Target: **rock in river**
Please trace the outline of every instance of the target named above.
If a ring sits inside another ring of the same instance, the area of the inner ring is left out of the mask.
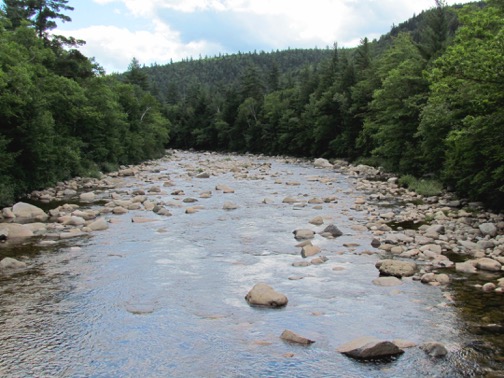
[[[448,352],[446,348],[443,344],[436,342],[428,342],[421,345],[420,349],[424,350],[429,356],[434,357],[441,357],[446,356]]]
[[[338,237],[343,235],[343,232],[338,229],[334,224],[331,224],[326,227],[321,234],[323,235],[325,234],[329,234],[333,237]]]
[[[273,288],[268,285],[264,283],[258,283],[253,287],[245,297],[246,301],[253,306],[259,306],[276,308],[286,306],[288,302],[288,300],[286,296],[280,293],[276,292]]]
[[[17,269],[26,267],[26,263],[17,260],[13,258],[7,257],[6,257],[0,261],[0,269]]]
[[[396,286],[402,285],[402,281],[399,278],[395,277],[378,277],[372,281],[374,285],[379,286],[387,287]]]
[[[317,254],[321,251],[320,247],[309,244],[309,245],[304,246],[302,247],[301,256],[304,258],[316,255]]]
[[[105,218],[100,218],[96,220],[88,225],[89,228],[93,231],[100,231],[108,229],[108,224]]]
[[[401,261],[397,260],[385,259],[386,260],[381,260],[377,262],[375,266],[379,269],[381,275],[399,277],[397,278],[413,276],[416,270],[416,264],[412,262]]]
[[[25,225],[13,223],[4,223],[0,225],[0,229],[5,230],[7,235],[7,239],[17,239],[26,238],[34,236],[34,235],[30,228]]]
[[[18,202],[13,206],[12,210],[15,216],[19,218],[35,219],[40,220],[45,220],[49,217],[43,210],[33,205],[22,202]]]
[[[300,229],[293,231],[294,237],[298,240],[303,240],[310,239],[314,238],[315,232],[311,230],[307,229]]]
[[[386,358],[404,353],[405,352],[392,342],[390,341],[385,341],[372,337],[362,337],[345,344],[337,348],[337,351],[350,357],[363,360]]]
[[[497,272],[501,271],[501,265],[498,261],[488,258],[482,258],[476,261],[476,267],[481,270]]]
[[[309,345],[315,342],[315,341],[308,339],[297,334],[289,330],[284,330],[280,337],[284,340],[290,342],[305,345]]]

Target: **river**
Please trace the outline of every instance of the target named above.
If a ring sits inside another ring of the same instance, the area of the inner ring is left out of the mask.
[[[171,217],[138,210],[122,215],[106,214],[114,221],[107,230],[45,246],[32,242],[0,249],[0,254],[25,259],[29,268],[12,274],[0,274],[0,376],[5,377],[430,377],[457,377],[482,376],[485,366],[483,354],[467,345],[486,345],[484,340],[470,332],[467,319],[459,308],[448,299],[452,288],[442,289],[404,278],[401,287],[379,287],[371,282],[379,275],[374,263],[384,256],[370,245],[373,234],[356,226],[366,224],[366,212],[353,209],[354,199],[362,194],[354,190],[354,178],[326,169],[314,168],[312,163],[275,158],[179,152],[159,161],[148,176],[124,178],[123,187],[95,192],[102,199],[108,198],[111,191],[126,193],[159,185],[164,191],[149,196],[170,205]],[[406,339],[420,344],[427,341],[441,341],[450,352],[446,358],[431,358],[418,348],[408,348],[399,358],[363,363],[336,352],[337,346],[366,334],[387,340]],[[308,228],[319,231],[332,222],[345,234],[332,240],[317,235],[313,241],[329,260],[323,264],[296,268],[291,264],[303,260],[292,233],[295,229]],[[243,298],[257,282],[266,282],[290,299],[284,309],[251,308]],[[279,336],[285,328],[317,341],[309,347],[285,343]],[[194,172],[209,171],[222,168],[208,178],[195,178]],[[314,226],[308,222],[316,216],[324,217],[324,226]],[[227,184],[235,193],[224,193],[215,189],[218,184]],[[152,222],[131,223],[132,216],[147,217]],[[223,204],[229,200],[239,207],[234,210],[223,210]],[[203,206],[193,214],[185,213],[188,206]],[[327,199],[321,205],[307,203],[312,198]],[[299,198],[296,204],[282,202],[288,196]],[[164,187],[160,178],[169,179],[175,187]],[[99,210],[101,203],[81,206]],[[200,198],[201,192],[213,192],[209,198]],[[183,198],[197,198],[195,203],[184,203]],[[173,195],[175,189],[184,191],[184,195]]]

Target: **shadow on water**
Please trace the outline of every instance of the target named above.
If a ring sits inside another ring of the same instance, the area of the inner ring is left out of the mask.
[[[454,298],[454,305],[459,315],[464,321],[467,327],[466,330],[467,334],[474,339],[466,344],[467,353],[471,354],[483,366],[487,366],[494,370],[504,371],[504,295],[493,292],[484,293],[480,286],[487,282],[495,282],[501,275],[488,274],[475,274],[471,275],[463,274],[454,274],[454,279],[449,289]]]

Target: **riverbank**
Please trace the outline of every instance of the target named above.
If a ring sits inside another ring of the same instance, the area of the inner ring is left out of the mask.
[[[2,274],[30,269],[31,258],[16,254],[14,246],[32,243],[43,248],[56,248],[63,244],[79,249],[85,239],[108,239],[110,245],[120,244],[114,229],[127,228],[134,234],[155,231],[155,238],[170,235],[170,243],[176,245],[188,237],[194,247],[209,254],[210,262],[236,252],[229,262],[236,271],[230,284],[238,282],[240,295],[229,299],[239,313],[246,310],[240,301],[255,281],[269,279],[288,292],[304,282],[317,282],[315,296],[330,292],[333,284],[338,284],[350,294],[356,278],[364,291],[385,304],[395,292],[426,293],[426,285],[443,297],[438,310],[458,305],[459,297],[449,288],[471,281],[469,289],[486,296],[489,301],[502,301],[502,281],[503,215],[484,212],[477,204],[465,204],[450,197],[424,198],[399,187],[394,177],[381,181],[383,175],[371,167],[346,165],[342,162],[330,163],[320,159],[310,162],[293,159],[192,153],[173,151],[163,159],[123,169],[100,179],[75,179],[44,191],[32,193],[29,199],[38,205],[34,208],[21,203],[3,210],[4,222],[0,224],[0,231],[5,237],[0,253],[16,259],[2,269]],[[496,312],[483,315],[474,327],[498,335],[502,326]],[[146,315],[158,312],[156,303],[128,303],[125,308],[129,314]],[[318,344],[331,345],[324,337],[322,328],[315,331],[299,323],[299,328]],[[383,311],[386,324],[397,323],[398,319],[368,298],[366,303],[376,311]],[[320,306],[326,311],[310,310],[311,316],[326,318],[336,316],[329,303]],[[373,333],[393,333],[400,338],[408,334],[402,329],[376,331],[368,320],[362,327]],[[177,255],[176,260],[184,270],[196,251],[189,249],[189,255]],[[429,331],[429,335],[409,334],[417,345],[436,336]],[[302,299],[290,294],[287,309],[301,305]],[[204,316],[214,319],[228,318],[226,307],[220,309],[225,315],[213,313]],[[497,352],[489,366],[497,368],[501,352]],[[121,250],[109,253],[111,257],[128,258]],[[211,272],[199,272],[200,278],[209,283]],[[458,347],[444,340],[435,340],[444,342],[453,354]],[[307,236],[293,238],[293,230]],[[361,265],[365,272],[353,277]],[[399,263],[408,262],[408,269]],[[148,249],[148,244],[138,248]],[[234,229],[240,225],[239,233]]]

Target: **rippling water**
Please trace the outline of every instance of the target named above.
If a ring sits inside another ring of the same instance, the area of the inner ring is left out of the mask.
[[[474,340],[456,308],[446,305],[441,289],[404,279],[404,285],[390,288],[374,286],[371,281],[378,276],[374,264],[381,256],[361,253],[370,249],[371,233],[352,230],[352,225],[365,223],[366,213],[351,210],[355,195],[350,178],[303,164],[289,164],[280,160],[264,159],[259,162],[272,162],[268,177],[253,168],[250,173],[260,175],[262,180],[234,179],[232,172],[207,179],[188,179],[185,167],[210,159],[245,161],[252,158],[212,156],[178,152],[177,158],[161,163],[161,173],[168,173],[178,189],[183,189],[187,197],[198,198],[201,191],[213,191],[213,197],[196,202],[205,208],[194,214],[184,214],[185,206],[172,209],[172,218],[141,212],[112,217],[122,220],[103,232],[45,249],[27,245],[0,253],[27,257],[29,268],[16,274],[0,276],[0,375],[6,377],[314,377],[450,377],[482,376],[481,356],[469,353],[465,345]],[[407,339],[419,343],[433,340],[443,342],[450,351],[448,359],[430,359],[417,348],[409,349],[398,359],[380,363],[361,363],[335,352],[339,345],[364,334],[386,339]],[[297,228],[323,229],[307,223],[317,215],[326,216],[326,224],[335,223],[346,235],[330,241],[317,235],[314,241],[329,259],[325,264],[301,268],[290,265],[301,260],[292,231]],[[256,282],[266,282],[289,297],[288,307],[278,310],[251,308],[243,298]],[[301,208],[281,203],[287,195],[306,199],[336,195],[338,203],[326,203],[321,210],[310,205]],[[285,328],[317,341],[311,347],[286,344],[279,337]],[[156,218],[154,222],[139,224],[130,222],[134,214]],[[226,194],[215,190],[216,183],[230,185],[236,193]],[[130,189],[163,183],[130,181]],[[222,210],[224,201],[233,201],[240,207],[232,211]],[[329,183],[308,180],[311,175],[333,178]],[[156,196],[168,202],[179,199],[167,194]],[[343,243],[360,243],[352,248],[343,247]],[[296,181],[301,185],[284,185]],[[332,270],[337,266],[345,270]]]

